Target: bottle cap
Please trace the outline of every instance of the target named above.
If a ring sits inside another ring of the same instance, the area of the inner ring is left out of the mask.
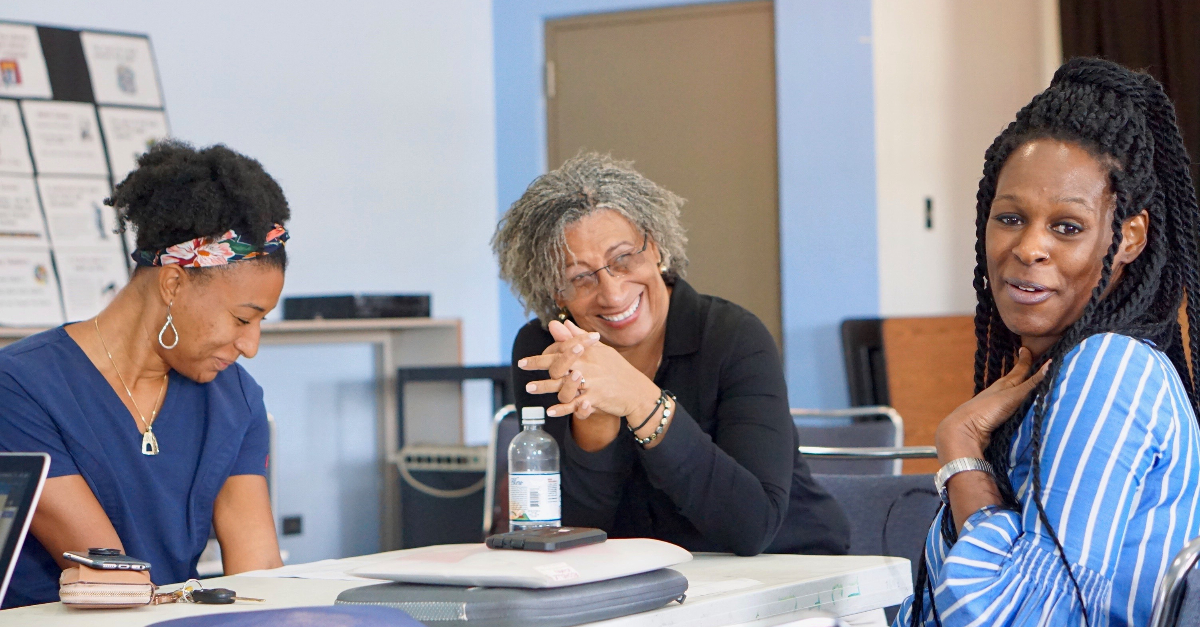
[[[521,418],[522,424],[542,424],[545,420],[545,408],[538,406],[522,407]]]

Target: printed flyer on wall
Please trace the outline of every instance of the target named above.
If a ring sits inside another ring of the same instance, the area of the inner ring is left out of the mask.
[[[128,105],[160,108],[162,104],[158,81],[149,40],[144,37],[87,32],[83,31],[80,36],[90,75],[96,103],[102,105]]]
[[[18,98],[50,98],[52,94],[51,86],[36,26],[19,24],[0,24],[0,96]]]
[[[26,245],[6,245],[0,249],[0,324],[14,326],[48,326],[62,324],[64,320],[57,283],[48,246]]]
[[[107,176],[108,170],[94,106],[86,103],[47,101],[22,101],[21,105],[28,133],[36,170],[40,174],[75,174]]]

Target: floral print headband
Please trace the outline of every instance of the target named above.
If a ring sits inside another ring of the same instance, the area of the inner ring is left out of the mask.
[[[130,255],[138,266],[159,266],[176,265],[195,268],[218,266],[257,257],[269,255],[283,248],[289,237],[287,230],[280,224],[276,223],[266,237],[263,245],[260,249],[245,241],[235,231],[230,230],[218,237],[198,238],[155,251],[138,249]]]

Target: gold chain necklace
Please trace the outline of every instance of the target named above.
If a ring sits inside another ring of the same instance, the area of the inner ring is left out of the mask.
[[[164,375],[162,384],[149,421],[147,421],[137,404],[129,388],[118,369],[114,359],[106,345],[98,325],[98,315],[94,319],[94,324],[97,335],[111,364],[134,407],[138,417],[146,428],[142,441],[141,450],[144,455],[151,456],[159,454],[159,446],[152,430],[152,425],[156,418],[163,396],[169,375]]]

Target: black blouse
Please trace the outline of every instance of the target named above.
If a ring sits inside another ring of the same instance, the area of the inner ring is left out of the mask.
[[[570,417],[547,418],[546,429],[560,442],[562,454],[563,525],[603,528],[613,537],[649,537],[671,542],[692,551],[731,552],[740,555],[772,553],[845,554],[849,544],[849,524],[837,503],[816,484],[798,450],[798,439],[790,416],[784,378],[775,342],[760,320],[742,307],[714,296],[700,295],[683,280],[676,280],[670,299],[662,361],[654,379],[655,384],[676,394],[679,403],[671,425],[657,446],[644,451],[624,426],[614,441],[600,451],[585,452],[570,437]],[[513,364],[525,357],[542,353],[554,340],[536,319],[520,329],[513,346]],[[557,404],[554,394],[534,395],[525,392],[527,382],[545,378],[545,371],[522,371],[513,365],[517,407]]]

